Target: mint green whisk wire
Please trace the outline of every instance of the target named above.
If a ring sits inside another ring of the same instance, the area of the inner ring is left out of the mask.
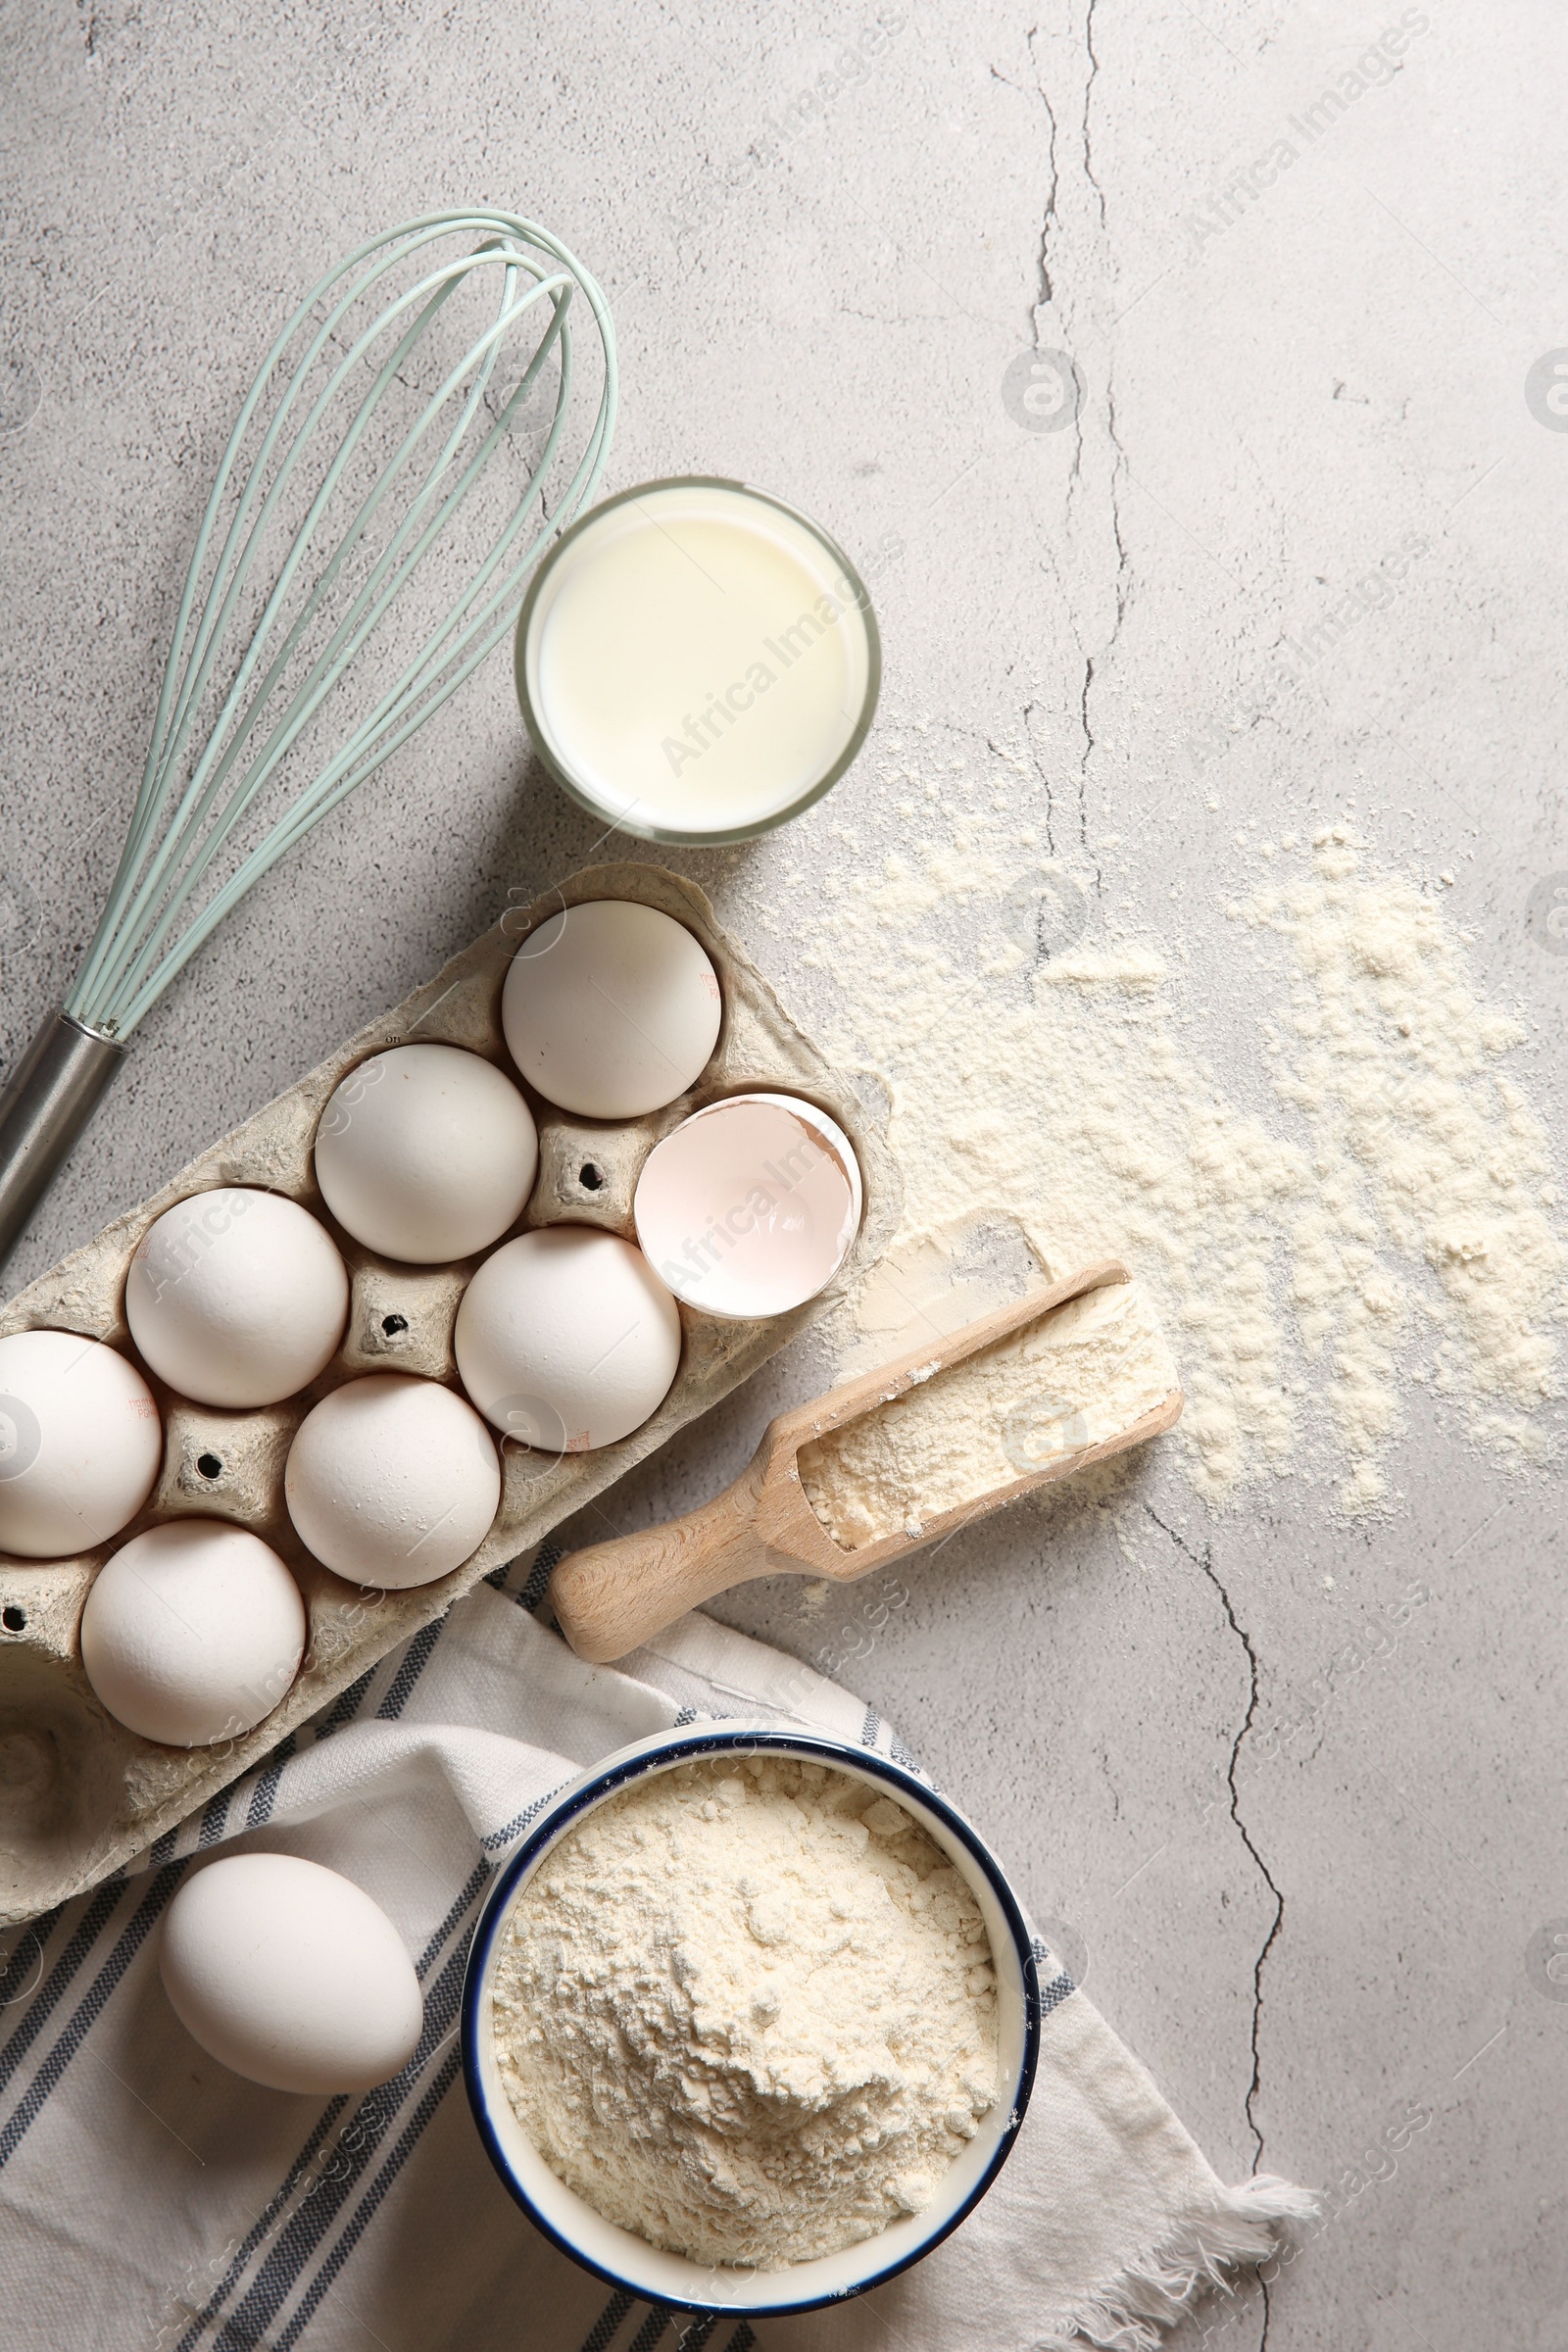
[[[557,238],[521,217],[479,207],[426,215],[363,244],[321,278],[278,334],[244,404],[219,468],[185,579],[141,783],[104,912],[63,1010],[50,1016],[10,1073],[0,1100],[0,1264],[17,1242],[123,1057],[124,1043],[166,988],[256,881],[437,711],[514,626],[527,576],[545,548],[595,497],[608,457],[617,402],[615,344],[607,302],[594,278]],[[245,856],[235,836],[388,612],[446,535],[554,358],[555,407],[543,443],[489,547],[412,659]],[[484,272],[500,272],[497,313],[434,390],[364,493],[331,551],[318,549],[323,523],[379,410],[436,321],[458,291]],[[257,599],[279,505],[292,483],[302,497],[334,430],[338,435],[225,691],[214,689],[243,598]],[[601,390],[583,449],[558,487],[574,379],[573,314],[583,306],[600,354]],[[487,404],[507,333],[520,323],[540,327],[532,358],[498,409]],[[332,620],[325,601],[362,546],[372,559],[341,614]],[[360,328],[355,316],[398,268],[423,270]],[[375,372],[345,424],[327,421],[367,363]],[[247,470],[240,464],[270,396],[275,403]],[[236,869],[218,880],[213,868],[231,844]],[[391,525],[378,552],[365,542],[376,522]],[[212,699],[220,706],[202,742],[196,733]],[[274,384],[298,339],[304,348],[279,387]],[[312,650],[307,633],[331,624],[324,646]],[[327,381],[306,397],[319,363]],[[279,694],[291,665],[305,672]]]
[[[248,889],[440,708],[513,627],[526,578],[544,548],[594,496],[607,462],[617,398],[613,330],[602,289],[557,239],[521,218],[479,209],[429,216],[364,244],[326,274],[279,333],[240,413],[209,500],[182,595],[141,787],[105,911],[64,1010],[73,1021],[104,1038],[122,1042]],[[214,862],[429,550],[446,532],[553,354],[560,354],[554,419],[510,515],[463,593],[391,686],[177,938],[173,935]],[[335,490],[383,398],[448,299],[476,271],[501,271],[501,303],[496,318],[434,391],[356,512],[250,698],[245,698]],[[404,319],[410,319],[343,434],[287,555],[202,753],[182,786],[183,760],[234,610],[265,545],[272,515],[323,418],[372,348]],[[351,605],[247,762],[243,759],[278,682],[335,580],[456,392],[472,376],[456,420]],[[360,332],[319,392],[265,493],[261,490],[311,371],[341,324],[389,270],[440,240],[476,232],[479,248],[439,263]],[[564,433],[573,379],[571,305],[580,293],[598,331],[604,381],[586,447],[548,516],[519,552],[517,545],[535,501],[546,493]],[[284,355],[319,306],[352,277],[317,328],[288,381],[241,488],[192,637],[191,622],[217,526],[247,435]],[[505,335],[542,304],[550,313],[532,360],[455,480],[446,481],[489,389]]]

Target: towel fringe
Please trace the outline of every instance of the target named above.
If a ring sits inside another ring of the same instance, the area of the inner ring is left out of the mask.
[[[1082,2352],[1086,2341],[1102,2352],[1157,2352],[1161,2333],[1187,2315],[1208,2287],[1233,2292],[1226,2271],[1239,2265],[1256,2269],[1273,2257],[1319,2209],[1316,2196],[1276,2176],[1261,2175],[1224,2192],[1211,2210],[1185,2224],[1152,2252],[1125,2267],[1095,2298],[1072,2315],[1065,2332],[1035,2337],[1030,2352]]]

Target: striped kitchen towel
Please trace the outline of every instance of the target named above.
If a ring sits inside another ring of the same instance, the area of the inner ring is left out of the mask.
[[[0,2308],[6,2352],[883,2352],[888,2342],[928,2352],[1016,2352],[1087,2342],[1137,2352],[1234,2266],[1264,2262],[1307,2200],[1269,2178],[1225,2189],[1142,2069],[1049,1957],[1052,2002],[1034,2097],[1012,2158],[972,2219],[924,2263],[857,2303],[785,2321],[693,2320],[612,2294],[537,2235],[491,2173],[461,2085],[457,2018],[467,1942],[494,1871],[553,1788],[626,1740],[697,1716],[766,1713],[905,1754],[865,1705],[804,1666],[698,1615],[614,1670],[586,1667],[534,1617],[553,1552],[475,1591],[387,1658],[260,1770],[154,1847],[140,1866],[15,1934],[0,1986]],[[368,2095],[322,2101],[262,2089],[227,2073],[188,2038],[164,1998],[157,1971],[158,1921],[186,1873],[217,1845],[293,1851],[346,1872],[384,1905],[415,1954],[426,2003],[423,2038],[404,2073]]]

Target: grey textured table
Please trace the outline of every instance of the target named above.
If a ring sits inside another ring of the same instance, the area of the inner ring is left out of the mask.
[[[1065,1],[1038,15],[990,4],[741,15],[711,7],[497,12],[344,2],[327,16],[61,0],[9,10],[1,438],[6,674],[0,1044],[12,1054],[68,982],[117,852],[195,516],[266,327],[333,256],[377,226],[437,203],[487,198],[546,220],[603,275],[619,328],[625,397],[609,487],[684,469],[756,479],[872,555],[888,658],[882,727],[928,715],[979,763],[1046,681],[1038,764],[1091,835],[1118,832],[1134,882],[1168,919],[1172,881],[1215,1001],[1209,1052],[1229,1081],[1247,1009],[1212,897],[1206,822],[1310,825],[1355,790],[1415,812],[1424,867],[1447,866],[1489,993],[1541,1026],[1529,1083],[1548,1114],[1562,1101],[1565,957],[1544,953],[1525,916],[1532,888],[1568,864],[1560,755],[1564,468],[1548,358],[1562,343],[1562,25],[1552,8],[1387,10],[1397,58],[1338,110],[1319,106],[1386,24],[1363,9]],[[1301,2260],[1179,2341],[1557,2352],[1568,2333],[1568,2002],[1537,1933],[1565,1913],[1561,1486],[1514,1481],[1448,1447],[1418,1405],[1394,1461],[1401,1512],[1348,1532],[1290,1482],[1130,1561],[1105,1531],[1064,1544],[1028,1513],[976,1530],[843,1671],[915,1741],[1087,1955],[1088,1986],[1228,2178],[1261,2164],[1327,2189],[1329,2221]],[[580,862],[596,832],[527,759],[502,659],[255,897],[147,1023],[132,1062],[12,1269],[36,1272],[414,985],[523,890]],[[766,924],[787,870],[826,876],[846,857],[837,822],[885,850],[904,824],[877,773],[876,743],[836,796],[787,836],[738,853],[679,857],[805,1014],[832,1004],[808,929]],[[806,1392],[805,1357],[785,1360],[618,1494],[624,1525],[694,1501],[739,1468],[767,1413]],[[1344,634],[1281,720],[1249,721],[1271,658],[1408,532],[1431,546],[1396,601]],[[734,1621],[813,1654],[851,1623],[853,1594],[810,1616],[784,1584],[725,1604]],[[1303,1701],[1347,1641],[1415,1580],[1432,1592],[1391,1656]],[[1071,356],[1066,427],[1013,371],[1034,347]],[[1310,1740],[1262,1734],[1316,1704]],[[974,801],[1003,851],[1014,818]],[[1169,1465],[1148,1494],[1190,1502]]]

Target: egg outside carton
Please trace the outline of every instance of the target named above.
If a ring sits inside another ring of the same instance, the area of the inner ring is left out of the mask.
[[[120,1348],[148,1377],[164,1416],[165,1459],[150,1502],[113,1541],[66,1561],[35,1562],[0,1555],[0,1926],[21,1921],[96,1884],[207,1802],[484,1576],[516,1557],[723,1396],[856,1285],[897,1230],[903,1188],[885,1138],[886,1103],[879,1080],[834,1070],[791,1019],[695,885],[653,865],[619,863],[585,869],[491,928],[431,980],[0,1309],[0,1336],[35,1327],[73,1331]],[[860,1162],[865,1200],[859,1232],[833,1283],[807,1305],[763,1320],[721,1323],[679,1301],[684,1347],[674,1385],[651,1420],[616,1445],[558,1457],[503,1443],[503,1494],[488,1536],[466,1563],[428,1586],[373,1595],[324,1570],[299,1544],[283,1502],[283,1468],[294,1431],[314,1403],[340,1384],[373,1371],[407,1371],[460,1390],[451,1342],[459,1302],[483,1255],[437,1267],[406,1267],[368,1252],[331,1219],[315,1182],[311,1152],[319,1115],[344,1075],[374,1053],[416,1041],[449,1043],[483,1054],[522,1088],[539,1128],[540,1171],[516,1232],[562,1221],[598,1226],[633,1240],[632,1192],[648,1152],[694,1110],[728,1095],[768,1088],[797,1094],[829,1113],[848,1134]],[[105,1712],[81,1667],[78,1627],[86,1594],[103,1560],[145,1527],[183,1516],[216,1516],[249,1527],[276,1549],[300,1582],[309,1616],[305,1666],[276,1708],[250,1732],[208,1749],[174,1749],[142,1740]],[[353,1288],[344,1342],[322,1376],[285,1403],[247,1412],[199,1406],[175,1396],[140,1362],[123,1314],[124,1279],[140,1237],[163,1211],[194,1193],[230,1186],[269,1188],[305,1204],[333,1234]],[[520,940],[561,907],[603,897],[636,900],[668,913],[698,936],[719,973],[724,1014],[712,1056],[693,1087],[662,1111],[629,1122],[593,1122],[563,1115],[520,1080],[506,1049],[499,1009],[506,971]]]

